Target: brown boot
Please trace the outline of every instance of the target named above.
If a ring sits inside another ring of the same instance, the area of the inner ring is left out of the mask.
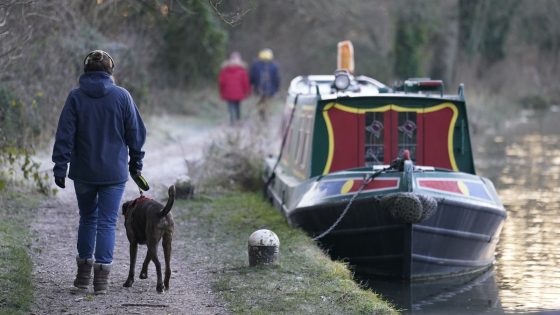
[[[94,266],[94,281],[93,279],[94,293],[97,294],[107,294],[109,275],[113,264],[107,264],[95,263]]]
[[[78,269],[76,277],[74,281],[74,286],[81,289],[87,289],[90,283],[91,275],[92,268],[94,263],[93,259],[82,259],[76,256],[76,260]]]

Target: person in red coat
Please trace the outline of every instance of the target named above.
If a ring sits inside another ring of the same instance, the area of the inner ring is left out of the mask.
[[[236,52],[232,52],[229,59],[222,64],[222,68],[219,74],[219,89],[221,98],[227,102],[229,114],[230,114],[230,123],[233,125],[240,120],[241,113],[240,112],[240,107],[241,101],[248,97],[250,95],[251,89],[249,81],[249,77],[246,68],[246,64],[242,61],[240,53]]]

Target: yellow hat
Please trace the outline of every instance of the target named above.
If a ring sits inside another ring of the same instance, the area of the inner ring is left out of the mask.
[[[263,60],[268,61],[273,59],[274,58],[272,50],[267,48],[268,49],[263,49],[259,52],[258,56],[260,60]]]

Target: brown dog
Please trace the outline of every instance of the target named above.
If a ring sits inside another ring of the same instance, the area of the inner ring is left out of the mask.
[[[164,284],[167,291],[169,288],[169,281],[171,274],[170,264],[172,236],[174,231],[174,222],[170,211],[173,205],[175,198],[175,186],[171,185],[168,190],[169,198],[165,206],[151,199],[142,196],[134,200],[125,202],[122,207],[122,212],[125,218],[124,224],[126,229],[127,237],[130,243],[130,268],[128,277],[123,286],[128,287],[132,286],[134,280],[136,259],[138,244],[147,244],[147,254],[142,266],[139,279],[147,279],[147,271],[150,260],[154,262],[157,274],[157,284],[156,288],[158,292],[163,292]],[[166,268],[165,273],[165,279],[162,283],[161,265],[157,255],[157,250],[160,239],[162,242]]]

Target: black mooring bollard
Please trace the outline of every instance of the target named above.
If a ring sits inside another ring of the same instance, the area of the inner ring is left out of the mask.
[[[280,243],[279,239],[275,233],[269,230],[262,229],[256,231],[252,233],[248,240],[248,247],[249,265],[252,266],[265,265],[269,265],[277,263],[279,256],[279,247]]]

